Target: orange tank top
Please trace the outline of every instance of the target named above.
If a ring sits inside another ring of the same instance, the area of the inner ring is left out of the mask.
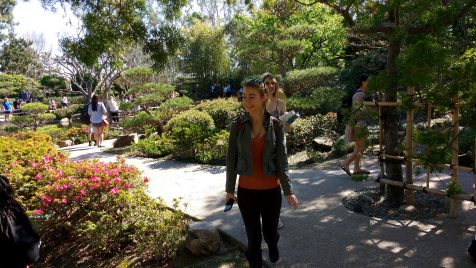
[[[239,187],[243,188],[248,189],[262,190],[273,189],[279,186],[279,181],[277,175],[269,176],[265,176],[263,173],[263,156],[264,148],[265,136],[257,138],[252,138],[251,142],[252,150],[253,172],[251,176],[239,176]]]

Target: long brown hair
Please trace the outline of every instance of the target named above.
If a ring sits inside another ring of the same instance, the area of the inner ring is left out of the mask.
[[[265,73],[263,76],[262,80],[263,82],[264,83],[266,79],[270,79],[274,82],[275,86],[275,92],[273,93],[273,97],[275,97],[282,101],[286,101],[286,96],[283,90],[280,85],[277,81],[275,77],[270,73]]]
[[[248,88],[252,89],[256,89],[258,91],[259,95],[265,98],[265,100],[263,103],[263,107],[266,112],[266,104],[268,100],[263,82],[263,80],[258,78],[252,78],[254,79],[249,79],[244,82],[243,85],[243,89]]]

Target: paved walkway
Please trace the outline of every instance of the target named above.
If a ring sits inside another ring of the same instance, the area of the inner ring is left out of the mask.
[[[282,230],[279,244],[281,259],[274,267],[474,267],[465,250],[476,232],[475,222],[476,210],[471,202],[464,202],[459,210],[458,218],[454,219],[443,217],[422,221],[398,221],[370,218],[347,210],[341,203],[342,198],[352,191],[376,184],[372,182],[354,182],[333,163],[329,162],[310,168],[291,169],[290,173],[296,193],[302,206],[296,210],[283,203],[282,218],[285,226]],[[161,197],[169,204],[176,198],[182,197],[188,203],[185,212],[197,218],[211,222],[242,244],[246,246],[246,235],[237,206],[227,213],[223,213],[224,203],[225,167],[202,165],[143,158],[127,158],[127,162],[140,168],[151,179],[149,192],[152,197]],[[72,160],[99,158],[103,161],[115,160],[115,155],[103,153],[101,149],[83,144],[66,148]],[[370,170],[376,175],[378,168],[376,160],[366,160],[363,167]],[[474,180],[472,176],[462,174],[463,189],[474,186]],[[443,185],[448,179],[447,174],[435,179],[434,186]],[[263,251],[263,258],[267,260],[267,250]],[[105,145],[110,147],[111,141],[106,141]]]

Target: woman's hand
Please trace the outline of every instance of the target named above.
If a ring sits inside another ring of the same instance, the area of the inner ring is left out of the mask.
[[[291,127],[289,123],[285,122],[284,125],[284,129],[285,133],[289,133],[289,132],[291,129]]]
[[[298,208],[299,202],[297,198],[294,194],[290,194],[292,195],[287,196],[287,201],[289,205],[293,204],[295,210],[296,209]]]
[[[233,193],[227,193],[226,196],[225,200],[225,204],[227,204],[230,199],[234,199],[235,201],[237,200],[236,195],[235,197]]]

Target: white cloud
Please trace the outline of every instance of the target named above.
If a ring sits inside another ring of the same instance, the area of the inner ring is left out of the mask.
[[[55,12],[50,11],[43,8],[38,0],[31,0],[27,2],[19,1],[13,11],[14,22],[19,24],[15,26],[15,33],[20,36],[26,37],[34,35],[43,35],[45,40],[45,50],[49,52],[50,48],[55,55],[59,52],[58,39],[63,36],[74,35],[76,34],[79,23],[77,18],[68,7],[66,11],[58,5]]]

